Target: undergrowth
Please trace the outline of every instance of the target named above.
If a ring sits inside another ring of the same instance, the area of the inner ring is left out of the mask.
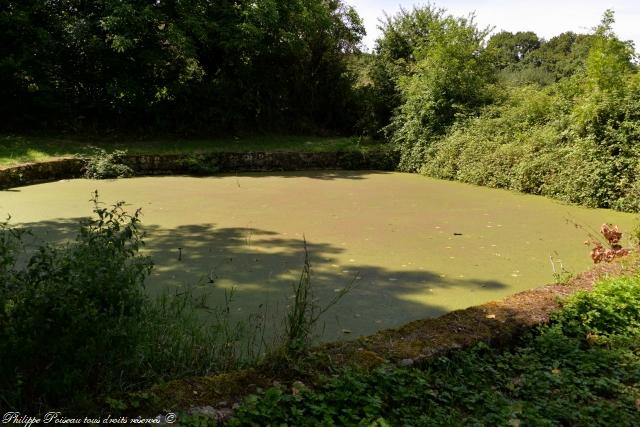
[[[187,376],[204,375],[241,367],[252,361],[256,353],[240,344],[249,333],[247,322],[231,322],[229,316],[231,300],[216,308],[207,307],[189,292],[152,299],[145,293],[144,282],[152,268],[152,261],[139,253],[144,243],[140,227],[140,210],[131,215],[123,209],[123,201],[107,208],[101,204],[96,193],[93,198],[95,217],[82,223],[75,241],[64,244],[52,244],[38,241],[26,231],[0,224],[0,370],[0,407],[23,412],[62,409],[72,413],[103,408],[123,409],[118,397],[163,381]]]

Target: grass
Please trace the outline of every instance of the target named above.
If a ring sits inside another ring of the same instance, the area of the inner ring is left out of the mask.
[[[171,138],[167,137],[138,139],[127,137],[120,138],[108,137],[29,135],[0,135],[0,167],[35,162],[41,162],[60,157],[91,155],[97,146],[109,152],[116,150],[125,150],[130,154],[182,154],[220,152],[245,152],[254,151],[277,152],[287,151],[308,152],[361,151],[376,147],[377,144],[350,137],[280,136],[269,135],[204,139]]]

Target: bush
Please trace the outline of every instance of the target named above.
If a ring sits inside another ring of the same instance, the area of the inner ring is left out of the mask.
[[[82,223],[76,241],[62,245],[28,242],[24,232],[0,223],[0,355],[0,401],[2,405],[21,411],[45,411],[59,409],[81,413],[83,408],[103,407],[106,397],[114,409],[126,409],[127,393],[148,387],[159,382],[189,376],[206,375],[240,367],[243,363],[252,361],[261,348],[254,335],[260,331],[261,318],[254,316],[247,322],[232,323],[229,318],[231,298],[221,308],[210,308],[187,292],[180,296],[165,296],[153,301],[145,293],[144,282],[153,267],[150,259],[138,253],[143,244],[138,210],[132,215],[125,213],[122,201],[109,208],[101,206],[95,193],[93,200],[95,217]],[[206,309],[206,316],[201,316],[198,309]]]
[[[640,207],[640,153],[637,142],[640,138],[640,75],[632,64],[632,49],[611,32],[612,12],[606,12],[601,24],[585,45],[591,49],[580,67],[569,76],[555,83],[546,82],[544,87],[511,79],[495,83],[487,63],[492,54],[491,49],[484,51],[476,45],[482,34],[474,25],[463,20],[452,21],[439,33],[436,19],[431,26],[428,39],[414,53],[416,63],[404,77],[399,77],[397,87],[403,98],[387,130],[401,155],[400,168],[407,171],[417,171],[434,177],[543,195],[581,205],[637,212]],[[483,107],[490,99],[493,104]]]
[[[129,177],[134,174],[132,169],[128,166],[121,163],[123,158],[127,153],[121,150],[116,150],[112,152],[108,152],[103,149],[96,149],[94,155],[86,161],[85,170],[85,177],[92,179],[103,179]]]
[[[637,212],[640,205],[640,153],[634,141],[640,140],[639,112],[640,94],[637,74],[630,74],[624,81],[624,85],[618,92],[592,91],[585,77],[566,80],[542,89],[534,86],[502,88],[504,98],[497,103],[483,109],[480,115],[452,125],[444,137],[435,141],[424,153],[419,170],[426,175],[481,185],[509,189],[548,196],[568,202],[593,207],[600,207]]]
[[[192,153],[182,156],[178,161],[178,165],[189,173],[196,175],[208,175],[216,173],[220,170],[214,159],[203,154]]]
[[[0,330],[4,338],[0,344],[3,361],[0,367],[0,389],[4,399],[23,408],[47,404],[56,405],[72,396],[114,390],[119,382],[131,380],[121,375],[130,371],[136,359],[122,356],[133,354],[139,338],[137,325],[142,321],[146,300],[143,283],[151,269],[150,260],[137,254],[142,242],[138,227],[139,211],[130,216],[122,210],[122,202],[109,209],[100,207],[95,197],[97,219],[84,222],[76,241],[62,247],[43,244],[31,254],[24,254],[24,242],[13,237],[16,232],[4,225],[2,229],[3,283],[0,289],[3,319]]]
[[[573,296],[564,303],[562,311],[556,315],[554,320],[561,325],[565,334],[586,339],[592,342],[609,343],[622,338],[636,340],[640,339],[640,276],[629,278],[608,279],[602,282],[591,292],[581,292]]]

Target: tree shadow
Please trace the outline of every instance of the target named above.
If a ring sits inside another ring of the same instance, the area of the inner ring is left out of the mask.
[[[235,300],[232,305],[233,314],[240,317],[260,311],[266,305],[275,319],[282,319],[294,285],[298,282],[305,258],[303,239],[284,236],[273,231],[254,228],[218,228],[213,224],[199,224],[166,228],[156,225],[145,225],[146,243],[143,252],[151,257],[156,267],[146,282],[149,295],[189,291],[197,295],[205,295],[209,305],[222,305],[230,290],[235,289]],[[495,281],[445,278],[433,271],[404,269],[400,270],[373,265],[346,263],[339,258],[345,249],[331,244],[311,240],[306,242],[312,268],[312,281],[316,296],[322,304],[331,301],[343,287],[355,284],[354,288],[331,310],[324,317],[325,326],[324,339],[332,340],[370,334],[384,328],[397,327],[412,320],[439,316],[451,310],[429,296],[442,293],[454,292],[455,296],[506,289],[508,285]],[[71,218],[19,224],[32,230],[35,239],[41,238],[49,242],[64,242],[75,238],[81,218]]]

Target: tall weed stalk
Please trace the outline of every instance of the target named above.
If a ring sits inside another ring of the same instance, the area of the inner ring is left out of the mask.
[[[316,336],[317,325],[322,315],[334,306],[354,287],[355,279],[347,286],[339,291],[324,307],[315,296],[312,281],[312,270],[306,240],[304,238],[304,263],[300,278],[297,284],[293,286],[293,300],[288,309],[285,320],[285,330],[284,351],[287,356],[295,357],[305,352],[310,346]]]

